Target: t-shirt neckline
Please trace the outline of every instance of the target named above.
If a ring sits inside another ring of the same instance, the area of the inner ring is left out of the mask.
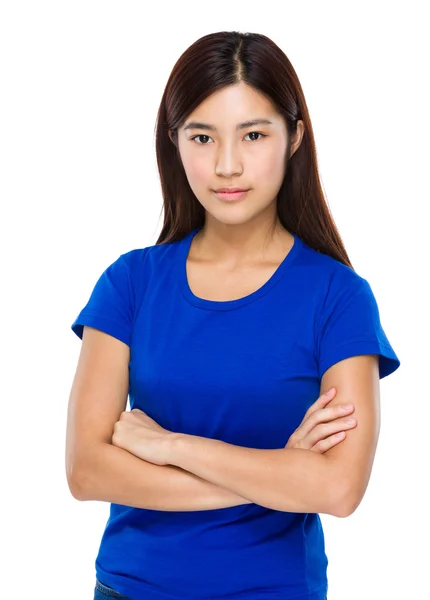
[[[181,293],[186,300],[191,304],[197,307],[209,310],[230,310],[238,308],[256,300],[265,294],[279,281],[296,257],[302,245],[301,238],[293,232],[291,232],[294,238],[294,244],[271,277],[261,287],[250,294],[238,299],[223,301],[218,301],[201,298],[195,295],[189,286],[186,269],[186,263],[193,238],[203,226],[200,226],[194,229],[181,240],[178,256],[179,260],[179,272]]]

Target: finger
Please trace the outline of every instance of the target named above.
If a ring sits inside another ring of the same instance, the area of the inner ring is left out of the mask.
[[[314,404],[311,405],[305,414],[304,419],[308,418],[312,414],[317,410],[325,407],[334,397],[336,392],[336,388],[332,388],[326,392],[319,397]]]
[[[350,414],[356,410],[353,404],[343,405],[339,404],[333,406],[315,410],[306,421],[302,423],[304,431],[308,433],[320,423],[328,423]]]
[[[318,425],[306,436],[308,444],[312,447],[321,440],[329,438],[331,436],[341,432],[355,428],[357,424],[357,420],[351,416],[346,419],[339,419],[326,423],[322,423]]]
[[[331,448],[335,446],[341,442],[346,438],[346,431],[341,431],[322,440],[316,443],[311,449],[311,450],[316,452],[322,454],[326,452]]]
[[[334,420],[349,414],[355,410],[354,405],[340,405],[340,404],[332,407],[318,408],[311,413],[310,416],[304,418],[298,429],[296,430],[300,437],[304,437],[310,434],[310,433],[318,424],[330,422]]]
[[[337,391],[336,388],[331,388],[328,392],[324,393],[307,411],[300,425],[295,431],[295,433],[299,439],[303,439],[307,437],[314,428],[319,424],[329,422],[354,412],[355,408],[353,404],[345,405],[338,404],[331,407],[326,406],[333,398]]]
[[[140,409],[136,408],[133,408],[130,412],[137,415],[146,415],[146,413]]]

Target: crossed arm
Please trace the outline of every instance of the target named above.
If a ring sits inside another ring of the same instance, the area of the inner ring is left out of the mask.
[[[338,391],[332,403],[341,404],[352,402],[355,407],[354,415],[358,422],[357,427],[349,432],[346,439],[323,454],[299,449],[287,449],[265,450],[240,447],[216,440],[184,434],[175,434],[171,448],[169,462],[212,483],[223,487],[260,505],[277,510],[292,512],[314,512],[331,514],[340,517],[349,516],[358,507],[365,493],[371,473],[380,427],[378,355],[362,355],[352,357],[339,362],[326,371],[321,382],[321,391],[333,387]]]
[[[101,500],[135,507],[169,511],[214,509],[251,503],[286,512],[311,512],[326,513],[342,517],[350,515],[359,505],[368,485],[378,438],[380,424],[378,355],[360,355],[340,361],[326,371],[321,379],[321,392],[335,386],[337,393],[330,405],[353,402],[358,423],[343,441],[321,455],[310,450],[288,449],[266,450],[241,447],[206,438],[175,433],[168,465],[160,466],[146,462],[124,450],[106,443],[95,445],[93,451],[86,453],[86,458],[76,477],[70,478],[74,497],[81,500]]]

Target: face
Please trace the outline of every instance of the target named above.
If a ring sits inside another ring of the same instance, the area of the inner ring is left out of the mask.
[[[276,197],[283,180],[285,171],[287,144],[287,133],[285,121],[265,96],[243,82],[214,92],[192,112],[178,131],[178,146],[183,166],[191,189],[206,211],[206,217],[213,218],[224,223],[241,223],[260,214],[276,213]],[[241,199],[230,201],[219,198],[213,191],[225,187],[234,187],[249,190]],[[262,118],[270,122],[239,127],[243,122]],[[300,136],[292,151],[299,147]],[[199,124],[187,127],[192,122]]]

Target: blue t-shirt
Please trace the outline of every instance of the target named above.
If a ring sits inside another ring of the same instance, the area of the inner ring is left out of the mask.
[[[263,449],[282,449],[320,393],[321,376],[333,363],[358,354],[379,354],[380,379],[398,369],[400,363],[382,328],[377,304],[369,283],[346,265],[309,247],[296,233],[293,247],[268,281],[255,292],[236,300],[216,301],[199,298],[189,288],[186,272],[186,261],[193,237],[202,227],[197,227],[179,241],[135,249],[121,255],[100,276],[88,301],[72,325],[73,331],[81,338],[84,324],[101,330],[130,345],[129,384],[130,409],[139,408],[170,431],[212,438],[240,446]],[[327,592],[327,559],[319,514],[276,511],[253,503],[220,509],[197,511],[163,511],[135,508],[112,503],[95,564],[98,579],[122,594],[138,600],[169,600],[218,599],[324,600]]]

